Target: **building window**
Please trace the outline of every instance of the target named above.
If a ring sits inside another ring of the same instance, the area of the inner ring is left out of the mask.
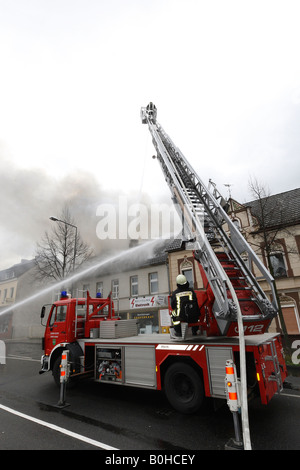
[[[179,273],[183,274],[186,278],[189,283],[189,285],[192,289],[194,286],[194,280],[193,267],[193,263],[186,257],[188,256],[184,256],[184,258],[179,267]]]
[[[276,253],[271,253],[270,255],[270,259],[273,270],[274,278],[283,277],[287,277],[287,270],[285,264],[284,256],[283,253],[278,252]]]
[[[96,285],[96,296],[99,292],[101,295],[102,298],[103,296],[103,282],[97,282]]]
[[[131,276],[130,279],[130,288],[131,296],[137,296],[138,294],[138,276]]]
[[[112,298],[114,299],[118,299],[119,295],[119,280],[117,279],[113,280],[112,281]]]
[[[186,278],[189,284],[189,287],[193,288],[194,284],[193,275],[193,269],[191,268],[187,268],[189,269],[182,269],[182,273]]]
[[[61,322],[65,321],[66,317],[67,307],[66,305],[61,306],[61,305],[59,306],[54,306],[49,324],[51,326],[56,322]]]
[[[238,218],[234,218],[232,221],[233,223],[240,232],[241,230],[241,222]]]
[[[154,273],[150,273],[149,276],[149,291],[151,295],[159,293],[158,292],[158,273],[156,272]]]
[[[15,276],[14,271],[9,271],[11,272],[4,273],[3,277],[2,275],[2,280],[6,280],[13,279]]]

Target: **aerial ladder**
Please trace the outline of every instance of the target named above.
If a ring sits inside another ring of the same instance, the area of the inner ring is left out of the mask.
[[[151,101],[147,106],[141,108],[141,119],[143,124],[147,124],[152,137],[153,144],[164,175],[172,194],[172,198],[185,226],[185,234],[193,241],[194,257],[198,262],[204,286],[205,297],[198,298],[201,314],[200,318],[201,332],[209,336],[239,336],[240,372],[240,390],[242,431],[245,450],[251,450],[251,444],[248,415],[246,358],[245,347],[245,335],[261,334],[265,332],[278,311],[273,278],[249,245],[239,230],[227,214],[227,203],[212,182],[207,188],[182,153],[157,121],[157,109]],[[261,287],[258,281],[265,281],[271,294],[271,302]]]
[[[172,194],[173,202],[181,215],[185,226],[184,233],[187,239],[192,240],[194,257],[198,262],[204,285],[208,296],[198,302],[202,307],[202,314],[199,321],[207,336],[237,336],[239,328],[238,323],[238,311],[240,311],[245,334],[261,334],[265,332],[278,311],[273,278],[247,242],[238,228],[227,214],[228,204],[212,182],[206,187],[185,157],[157,121],[157,109],[152,102],[146,107],[141,107],[141,114],[142,123],[147,124],[157,153],[156,157],[160,163],[164,175]],[[271,302],[261,287],[260,282],[264,282],[271,295]]]

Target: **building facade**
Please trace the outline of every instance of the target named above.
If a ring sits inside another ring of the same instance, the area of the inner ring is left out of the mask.
[[[288,334],[300,334],[300,319],[299,315],[300,309],[300,188],[289,191],[257,199],[245,204],[239,204],[236,200],[230,199],[230,216],[256,253],[261,259],[274,277],[285,324]],[[277,316],[273,326],[277,331],[281,331],[280,320]],[[267,287],[262,284],[263,289],[269,294]]]
[[[51,303],[53,300],[53,293],[50,287],[46,285],[36,281],[34,274],[35,266],[35,259],[31,260],[21,260],[21,262],[7,269],[0,272],[0,339],[40,338],[43,336],[44,328],[41,324],[40,318],[41,306],[45,303]]]
[[[92,297],[99,293],[104,297],[111,295],[114,302],[116,312],[123,319],[137,319],[138,325],[139,333],[165,333],[169,332],[170,320],[168,313],[169,276],[168,275],[168,256],[165,250],[165,244],[162,245],[146,260],[140,261],[133,256],[129,264],[127,260],[110,263],[91,276],[86,276],[78,280],[76,284],[76,291],[78,296],[86,296],[87,290]]]

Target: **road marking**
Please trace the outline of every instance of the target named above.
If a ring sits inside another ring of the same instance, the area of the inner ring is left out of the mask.
[[[282,396],[291,397],[300,398],[300,395],[288,394],[284,393],[280,393],[279,397],[280,396]]]
[[[37,362],[41,362],[40,359],[34,359],[30,357],[22,356],[11,355],[7,355],[8,360],[9,359],[13,359],[29,361]]]
[[[40,425],[44,426],[53,430],[82,441],[105,450],[118,450],[118,449],[79,434],[68,430],[58,426],[33,417],[17,411],[13,409],[0,404],[0,409],[6,411],[15,415],[33,422]]]

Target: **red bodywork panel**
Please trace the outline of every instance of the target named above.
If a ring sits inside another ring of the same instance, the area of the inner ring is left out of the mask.
[[[266,341],[265,343],[254,349],[254,356],[256,361],[256,365],[259,381],[259,385],[260,393],[262,404],[266,404],[270,401],[273,396],[277,391],[277,385],[274,379],[274,365],[271,356],[272,356],[271,343]],[[283,348],[281,339],[279,335],[278,335],[274,344],[276,348],[276,352],[279,362],[281,374],[282,381],[284,381],[287,376],[287,369],[283,355]]]
[[[160,344],[156,346],[157,389],[163,389],[162,378],[162,372],[165,362],[171,360],[191,360],[202,369],[204,388],[206,397],[214,396],[211,392],[211,384],[209,374],[209,368],[207,355],[207,351],[211,346],[221,348],[228,347],[232,348],[233,354],[239,354],[239,347],[238,342],[232,344],[217,342],[219,343],[199,344],[184,344],[180,343],[172,344]],[[274,377],[274,364],[270,358],[271,354],[270,343],[267,339],[260,344],[246,345],[246,353],[252,353],[254,362],[253,374],[256,375],[255,380],[258,384],[262,404],[266,405],[278,390],[276,381],[272,380]],[[287,376],[287,370],[283,355],[282,343],[279,335],[273,340],[276,347],[276,351],[280,366],[282,383]],[[224,379],[225,377],[225,366],[224,368]]]

